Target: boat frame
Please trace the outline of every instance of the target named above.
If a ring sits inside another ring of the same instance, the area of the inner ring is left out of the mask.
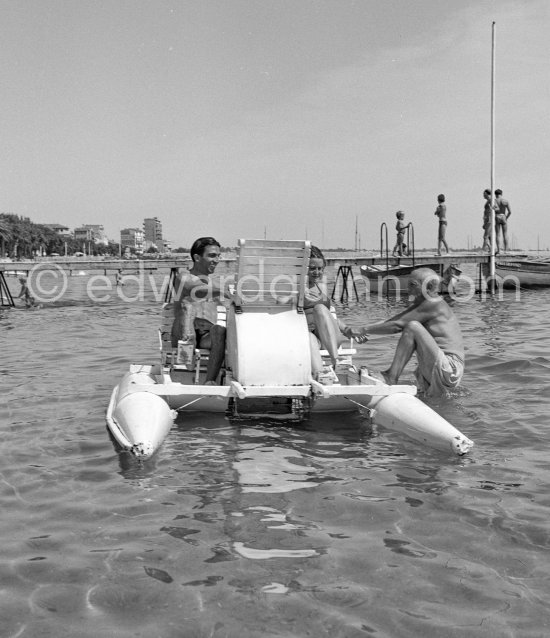
[[[161,362],[154,364],[133,364],[112,393],[106,416],[108,428],[119,446],[143,461],[154,454],[168,434],[176,417],[199,412],[221,414],[232,419],[259,418],[299,422],[316,413],[356,412],[360,409],[366,410],[374,423],[396,430],[423,444],[460,455],[470,450],[472,442],[416,396],[417,388],[413,385],[389,385],[371,374],[366,367],[356,368],[353,364],[354,347],[340,348],[339,354],[345,361],[323,378],[314,379],[311,372],[311,341],[303,306],[303,299],[309,259],[309,242],[269,242],[265,240],[240,240],[236,296],[220,321],[226,325],[226,358],[217,385],[204,384],[208,351],[195,349],[194,360],[181,363],[171,341],[169,328],[173,319],[171,302],[164,303],[164,322],[161,328]],[[270,289],[274,281],[283,286],[275,290],[276,303],[256,289],[239,288],[239,281],[250,285],[250,270],[267,251],[268,256],[262,265],[263,277],[271,276]],[[293,266],[297,277],[282,281],[281,274]],[[321,350],[321,355],[328,358],[328,352]]]

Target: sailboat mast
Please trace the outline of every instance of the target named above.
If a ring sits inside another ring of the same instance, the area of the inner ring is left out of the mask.
[[[490,266],[490,290],[493,295],[495,291],[495,260],[496,236],[494,199],[495,183],[495,56],[496,34],[496,24],[493,20],[492,27],[491,69],[491,172],[490,177],[491,199],[491,243]]]

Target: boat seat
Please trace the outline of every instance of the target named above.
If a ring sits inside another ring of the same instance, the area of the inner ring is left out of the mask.
[[[338,351],[338,356],[347,357],[354,355],[357,351],[353,346],[353,337],[350,341],[349,347],[344,347],[343,344],[339,346]],[[320,349],[320,353],[323,358],[328,358],[330,353],[325,349]]]
[[[192,382],[196,384],[200,382],[201,374],[206,372],[206,368],[208,361],[210,350],[206,348],[195,348],[195,363],[194,370],[190,370],[188,366],[178,363],[178,359],[177,354],[178,348],[172,344],[172,328],[174,321],[174,302],[163,303],[162,312],[162,323],[159,331],[159,335],[161,359],[161,368],[165,371],[178,371],[187,373],[185,376],[192,378]],[[217,320],[217,324],[225,327],[227,319],[227,308],[220,303],[217,308],[218,312]]]

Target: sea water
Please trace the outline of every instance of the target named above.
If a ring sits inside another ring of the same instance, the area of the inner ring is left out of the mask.
[[[465,295],[452,302],[465,336],[466,374],[458,393],[430,405],[476,443],[472,453],[461,458],[426,448],[401,434],[372,426],[367,414],[317,416],[298,426],[265,422],[230,422],[222,416],[181,416],[156,456],[142,465],[116,450],[105,427],[105,412],[112,389],[132,362],[156,362],[158,355],[159,302],[151,285],[140,299],[137,282],[126,282],[124,299],[115,292],[101,301],[88,297],[90,274],[71,278],[63,297],[35,311],[13,309],[0,312],[0,428],[2,433],[0,559],[0,638],[106,638],[293,637],[461,637],[530,638],[550,636],[550,472],[549,437],[550,333],[547,324],[550,290],[505,292],[494,298]],[[337,310],[350,325],[386,318],[404,306],[405,301],[353,297]],[[358,347],[357,363],[387,367],[398,337],[384,335]],[[410,365],[402,380],[413,379]]]

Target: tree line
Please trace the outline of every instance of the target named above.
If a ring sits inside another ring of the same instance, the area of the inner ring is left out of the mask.
[[[10,213],[0,213],[0,257],[23,258],[31,258],[44,252],[48,254],[57,253],[61,255],[67,254],[71,255],[82,250],[82,243],[73,238],[60,236],[56,231],[44,225],[32,222],[29,218]],[[111,254],[118,255],[119,245],[111,242],[107,245],[92,245],[93,253],[98,255],[105,254]]]

